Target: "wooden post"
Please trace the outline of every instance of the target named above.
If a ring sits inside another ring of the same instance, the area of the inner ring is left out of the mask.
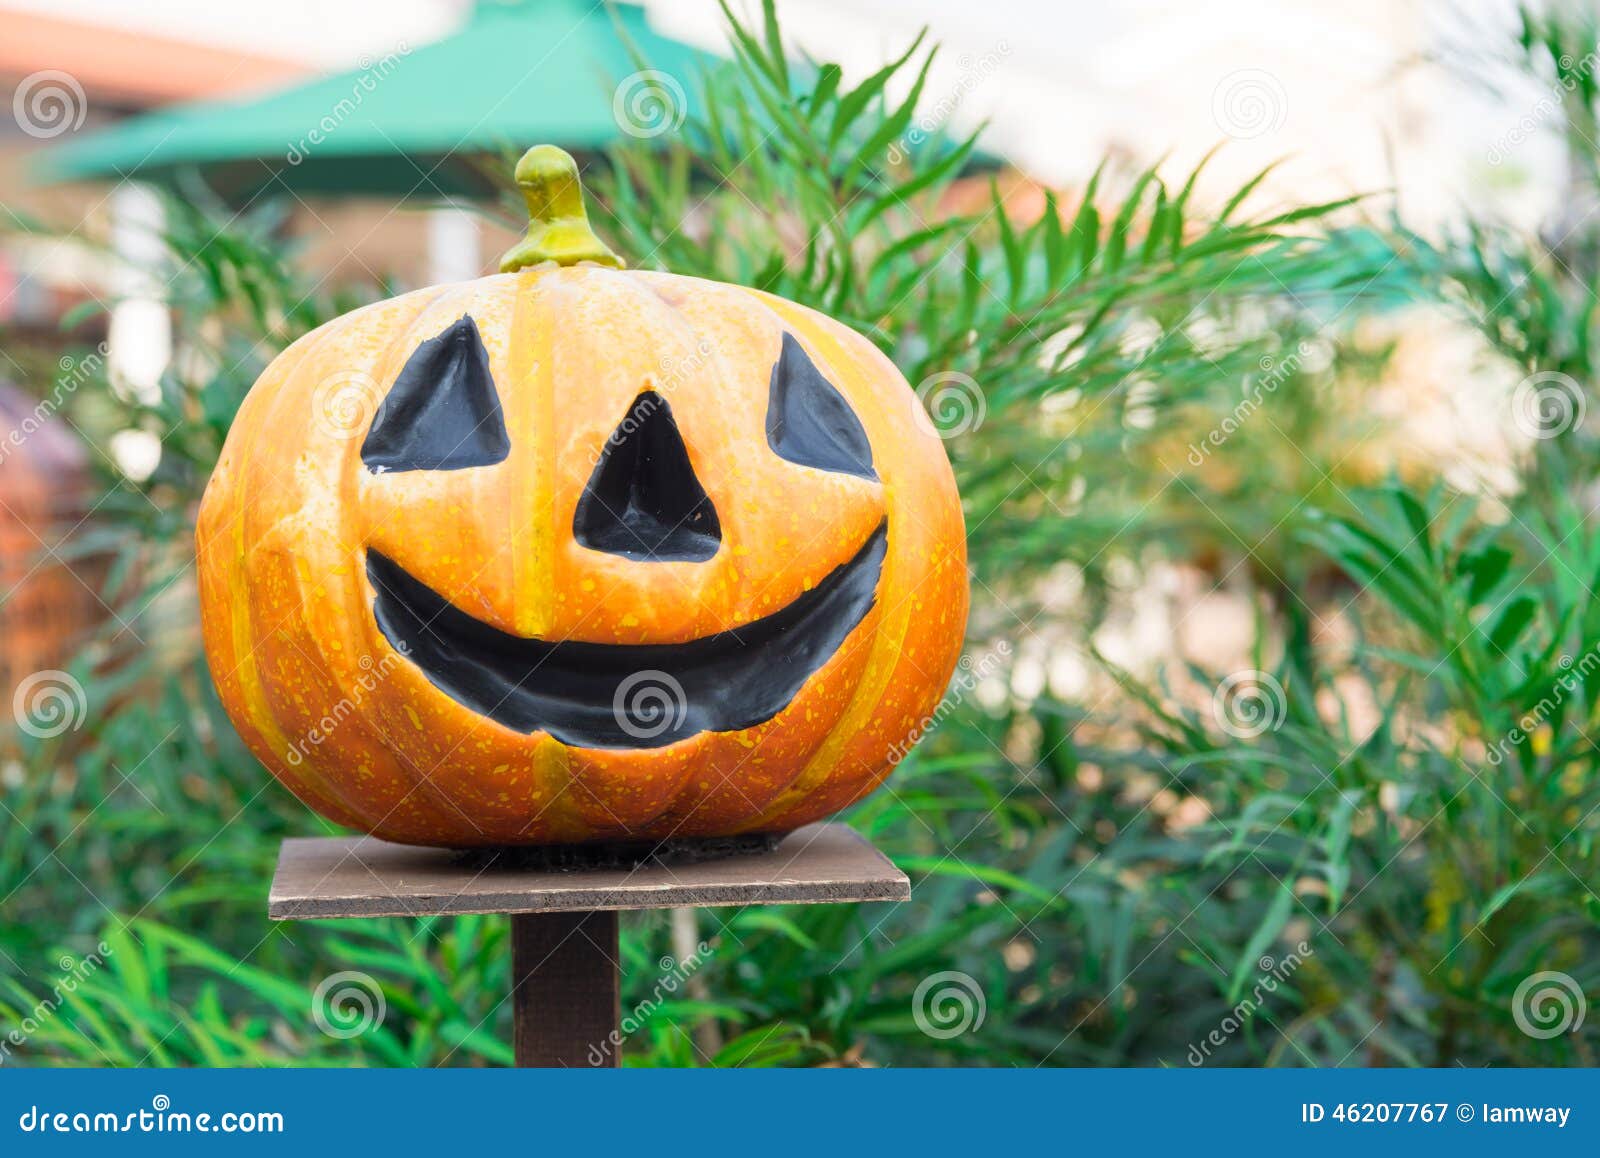
[[[552,868],[529,864],[526,857],[492,854],[466,859],[448,850],[396,845],[370,837],[286,839],[269,895],[268,915],[274,920],[511,913],[513,1052],[518,1066],[618,1066],[621,1047],[618,911],[682,907],[897,901],[910,898],[909,880],[878,850],[843,824],[825,822],[799,829],[768,849],[704,860],[652,861],[624,867]]]
[[[518,1067],[614,1067],[620,1064],[620,1042],[612,1039],[620,1023],[620,963],[617,913],[591,911],[512,915],[513,1050]]]

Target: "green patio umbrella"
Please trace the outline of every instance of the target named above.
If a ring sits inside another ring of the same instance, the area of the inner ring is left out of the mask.
[[[58,147],[43,158],[43,177],[55,180],[136,178],[159,183],[195,167],[225,196],[248,197],[279,180],[297,192],[415,197],[484,196],[493,190],[475,162],[483,157],[550,141],[579,152],[596,150],[626,132],[648,137],[672,128],[685,113],[694,75],[710,57],[653,31],[635,5],[600,5],[590,0],[482,0],[465,26],[451,37],[408,51],[397,50],[365,67],[247,100],[195,103],[140,116]],[[634,53],[649,65],[644,74]]]

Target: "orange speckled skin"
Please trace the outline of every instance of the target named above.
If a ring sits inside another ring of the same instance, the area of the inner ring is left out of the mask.
[[[835,812],[876,788],[942,694],[961,648],[968,602],[963,522],[949,462],[902,376],[871,343],[833,320],[768,294],[674,275],[579,266],[538,268],[415,292],[347,314],[298,341],[267,368],[243,404],[202,502],[197,535],[204,636],[212,670],[231,719],[253,751],[300,799],[332,819],[397,842],[460,847],[782,832]],[[454,701],[392,647],[375,623],[364,552],[371,545],[469,614],[521,637],[628,644],[680,642],[723,631],[774,613],[853,556],[886,516],[889,548],[871,612],[777,717],[741,732],[704,732],[663,748],[586,749],[511,730]],[[575,508],[604,442],[645,388],[667,396],[696,473],[721,519],[722,549],[707,563],[634,561],[581,547],[571,535]],[[382,396],[416,347],[469,313],[487,348],[512,447],[507,460],[485,468],[372,474],[360,461],[360,446]],[[776,457],[764,436],[769,382],[784,330],[793,333],[865,425],[881,482],[799,466]]]

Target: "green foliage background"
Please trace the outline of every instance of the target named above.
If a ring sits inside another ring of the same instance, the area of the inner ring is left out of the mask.
[[[973,160],[974,140],[906,142],[932,51],[921,45],[853,89],[828,62],[794,66],[770,10],[759,28],[733,23],[737,59],[698,81],[700,110],[671,137],[619,147],[591,177],[603,232],[639,265],[758,286],[839,316],[878,343],[914,384],[957,373],[981,390],[983,421],[948,442],[965,503],[973,571],[972,659],[1040,634],[1089,643],[1110,607],[1162,561],[1196,561],[1252,598],[1255,664],[1283,690],[1279,726],[1228,732],[1210,706],[1225,673],[1186,668],[1144,681],[1098,660],[1109,696],[966,695],[889,783],[847,816],[913,876],[914,901],[900,906],[699,911],[697,935],[713,948],[694,985],[668,993],[625,1044],[627,1064],[1183,1065],[1302,941],[1303,961],[1203,1057],[1204,1064],[1594,1064],[1595,1026],[1540,1039],[1517,1028],[1513,995],[1529,974],[1558,969],[1599,995],[1594,690],[1584,658],[1600,646],[1600,537],[1592,517],[1597,444],[1584,424],[1533,445],[1511,496],[1487,503],[1403,462],[1354,454],[1368,434],[1363,404],[1392,352],[1356,332],[1428,304],[1480,329],[1487,353],[1522,374],[1555,371],[1592,390],[1596,229],[1590,221],[1534,238],[1479,220],[1440,243],[1383,217],[1385,200],[1265,208],[1259,178],[1220,197],[1200,171],[1181,184],[1112,167],[1026,226],[997,189],[980,212],[948,215],[940,201]],[[99,379],[72,395],[72,420],[94,435],[136,425],[162,439],[161,467],[142,483],[113,473],[81,551],[114,553],[106,591],[129,625],[74,666],[92,701],[84,730],[44,742],[19,734],[0,845],[0,1028],[26,1027],[7,1064],[487,1065],[508,1063],[507,926],[500,918],[270,925],[264,897],[280,837],[329,830],[252,761],[222,715],[197,650],[190,555],[193,509],[239,401],[265,363],[290,341],[356,303],[296,268],[274,239],[278,208],[236,216],[197,186],[170,200],[167,281],[187,352],[154,406],[132,404]],[[1588,74],[1565,76],[1596,29],[1529,16],[1511,62],[1559,89],[1576,181],[1596,185],[1595,96]],[[349,969],[377,979],[388,1011],[381,1025],[348,1039],[323,1032],[311,1015],[317,985]],[[919,983],[954,970],[982,988],[983,1022],[947,1039],[922,1032],[912,1011]],[[659,998],[660,958],[676,952],[665,914],[626,923],[627,1007]],[[1271,396],[1197,467],[1185,449],[1231,415],[1274,366]],[[1048,595],[1065,564],[1082,578],[1069,612]],[[1333,644],[1320,627],[1342,615],[1355,638]]]

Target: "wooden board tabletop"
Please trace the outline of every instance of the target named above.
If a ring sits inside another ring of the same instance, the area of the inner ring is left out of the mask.
[[[535,913],[758,904],[898,901],[910,898],[909,879],[869,842],[841,823],[820,823],[792,832],[770,851],[741,853],[701,862],[560,870],[512,863],[513,857],[466,859],[448,850],[399,845],[370,837],[292,838],[284,841],[269,897],[269,916],[277,920],[482,913]]]

